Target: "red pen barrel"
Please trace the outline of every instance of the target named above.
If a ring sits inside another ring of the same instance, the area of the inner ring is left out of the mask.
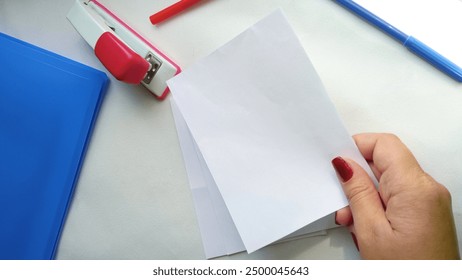
[[[181,12],[200,1],[201,0],[182,0],[156,13],[151,16],[150,15],[150,20],[153,25],[157,24]]]

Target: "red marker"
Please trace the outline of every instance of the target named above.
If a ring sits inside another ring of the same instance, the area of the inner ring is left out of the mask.
[[[153,25],[157,24],[173,16],[190,7],[200,1],[201,0],[182,0],[150,16],[150,20]]]

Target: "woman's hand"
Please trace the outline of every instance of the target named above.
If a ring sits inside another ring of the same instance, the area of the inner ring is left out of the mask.
[[[339,176],[345,193],[350,203],[349,207],[339,210],[336,216],[336,222],[341,225],[348,226],[358,247],[361,255],[364,259],[460,259],[456,232],[452,213],[451,196],[447,189],[423,171],[412,154],[407,148],[396,136],[388,134],[358,134],[354,139],[360,151],[369,164],[379,182],[379,186],[377,190],[368,174],[355,162],[349,159],[335,158],[332,162]]]

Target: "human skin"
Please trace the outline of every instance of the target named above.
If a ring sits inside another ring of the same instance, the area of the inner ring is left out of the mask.
[[[337,157],[332,162],[350,205],[336,212],[336,223],[348,227],[363,259],[460,259],[456,230],[453,217],[450,193],[445,187],[434,180],[431,176],[424,172],[411,152],[396,136],[389,134],[378,134],[370,133],[354,135],[354,139],[360,151],[369,164],[379,183],[377,189],[364,169],[351,159]]]

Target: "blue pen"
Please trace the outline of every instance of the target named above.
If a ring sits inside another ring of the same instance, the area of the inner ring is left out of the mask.
[[[462,82],[462,68],[461,68],[417,39],[404,33],[395,27],[383,20],[355,2],[350,0],[334,0],[339,4],[357,15],[366,21],[380,29],[401,43],[408,49],[440,70],[459,82]]]

